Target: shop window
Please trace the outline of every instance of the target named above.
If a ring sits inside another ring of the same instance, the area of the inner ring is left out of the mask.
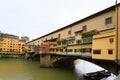
[[[63,52],[63,49],[60,49],[60,52]]]
[[[80,51],[81,52],[85,52],[85,48],[81,48]]]
[[[85,52],[90,52],[91,54],[91,48],[87,48],[86,47]]]
[[[74,49],[74,52],[77,52],[77,49]]]
[[[68,49],[68,52],[73,52],[73,49]]]

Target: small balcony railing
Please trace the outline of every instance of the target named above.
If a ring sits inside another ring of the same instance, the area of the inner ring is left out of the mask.
[[[83,38],[83,43],[92,43],[92,37],[86,37],[88,38]]]
[[[83,44],[88,43],[92,43],[92,37],[86,37],[88,38],[84,38],[80,40],[78,40],[77,39],[76,44]]]
[[[67,40],[74,40],[75,38],[75,36],[71,36],[73,37],[68,37]]]

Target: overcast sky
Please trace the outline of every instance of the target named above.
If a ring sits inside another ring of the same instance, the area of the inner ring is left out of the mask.
[[[115,4],[115,0],[0,0],[0,31],[4,33],[14,34],[21,37],[22,36],[26,36],[30,37],[30,40],[34,39],[46,34],[63,27],[74,22],[86,17],[90,15],[100,11],[111,6]],[[120,0],[117,1],[120,2]]]

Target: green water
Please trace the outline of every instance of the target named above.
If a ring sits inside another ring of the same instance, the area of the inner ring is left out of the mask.
[[[77,80],[77,78],[75,74],[74,69],[68,69],[52,68],[40,68],[39,66],[39,62],[30,61],[26,61],[21,59],[0,59],[0,80]]]

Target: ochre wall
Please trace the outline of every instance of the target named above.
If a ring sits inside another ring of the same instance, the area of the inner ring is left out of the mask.
[[[115,60],[116,58],[116,53],[115,49],[116,51],[115,46],[116,42],[115,37],[115,32],[110,32],[112,33],[103,34],[94,36],[93,38],[93,42],[92,46],[93,50],[100,50],[101,50],[101,54],[94,54],[94,53],[92,50],[92,57],[93,59],[97,59],[110,60]],[[108,50],[111,49],[113,50],[113,54],[108,54]],[[113,39],[113,42],[110,42],[110,39]]]
[[[118,8],[118,57],[120,61],[120,5]]]

